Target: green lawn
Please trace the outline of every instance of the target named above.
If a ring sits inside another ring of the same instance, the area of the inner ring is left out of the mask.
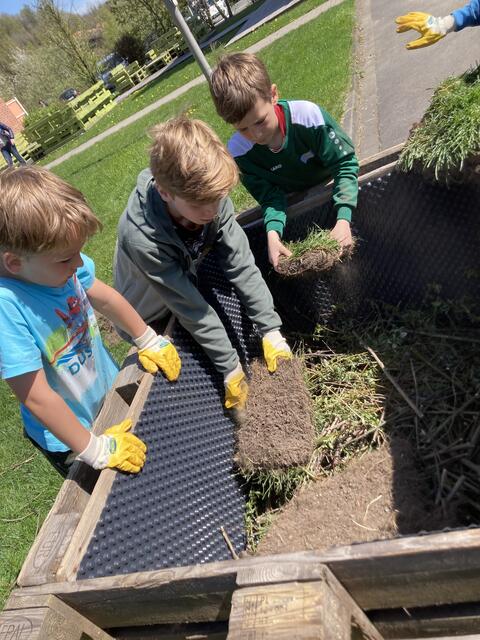
[[[137,112],[186,84],[201,74],[198,66],[195,61],[189,60],[182,63],[156,80],[135,92],[119,104],[90,129],[78,137],[70,141],[41,160],[41,164],[46,164],[61,156]],[[222,46],[235,35],[235,30],[228,34],[221,42],[217,41],[210,50],[205,50],[206,56],[212,66],[220,54],[227,52],[242,51],[304,14],[322,4],[326,0],[305,0],[235,43],[227,49]]]
[[[85,193],[92,207],[104,223],[104,230],[90,241],[85,251],[95,259],[98,277],[111,283],[111,266],[117,222],[140,170],[147,166],[148,139],[145,131],[152,125],[184,110],[193,116],[204,119],[216,130],[225,142],[233,130],[218,118],[209,97],[207,86],[203,85],[193,89],[176,101],[168,104],[55,168],[56,172]],[[3,499],[0,508],[0,605],[8,595],[23,561],[60,485],[59,479],[44,460],[23,438],[16,404],[5,384],[0,383],[0,401],[2,420],[0,446],[0,491]],[[336,118],[341,118],[351,76],[351,51],[354,16],[353,0],[346,0],[343,4],[270,45],[260,53],[283,97],[309,99],[318,102]],[[239,187],[232,193],[238,211],[252,203],[252,199]],[[197,69],[192,66],[170,76],[171,87],[182,85],[184,74],[198,75]],[[319,2],[306,0],[290,12],[290,18],[316,6]],[[150,99],[130,109],[134,110],[160,97],[160,93],[153,95],[155,87],[150,87]],[[287,19],[283,16],[267,26],[271,30],[278,29]],[[125,352],[120,344],[117,353],[118,358]],[[249,45],[242,39],[241,49]],[[161,82],[156,89],[160,92]]]

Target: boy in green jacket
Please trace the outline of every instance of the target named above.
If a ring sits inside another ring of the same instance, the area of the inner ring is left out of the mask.
[[[238,182],[238,169],[222,143],[205,123],[182,116],[153,127],[150,168],[141,172],[119,223],[117,248],[114,260],[114,285],[148,323],[160,319],[171,312],[207,353],[217,370],[223,374],[225,386],[225,407],[230,408],[244,408],[248,391],[246,380],[236,352],[218,315],[202,296],[196,285],[198,265],[204,255],[215,245],[220,264],[228,280],[234,287],[250,318],[262,336],[263,351],[269,371],[275,371],[278,358],[291,358],[290,350],[280,331],[281,321],[274,309],[272,297],[255,263],[245,234],[235,219],[233,205],[227,194]]]
[[[281,240],[286,222],[287,193],[304,190],[333,179],[333,200],[338,220],[330,234],[346,249],[352,244],[350,225],[353,211],[356,207],[358,187],[358,165],[352,141],[328,113],[313,102],[280,100],[276,85],[271,83],[266,67],[254,54],[238,53],[222,57],[212,75],[210,83],[211,94],[218,114],[237,129],[227,145],[240,170],[242,183],[261,206],[266,227],[269,259],[275,269],[281,255],[289,256],[291,252],[282,244]]]

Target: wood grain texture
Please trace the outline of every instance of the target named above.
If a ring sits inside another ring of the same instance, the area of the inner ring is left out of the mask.
[[[43,599],[42,606],[32,607],[24,609],[11,610],[5,609],[0,616],[0,640],[114,640],[112,637],[54,596],[48,596]]]
[[[282,568],[276,579],[281,582],[283,572],[287,581],[291,581],[292,575],[305,575],[308,580],[316,579],[315,572],[319,564],[326,564],[362,609],[391,609],[399,607],[415,607],[476,601],[480,590],[480,529],[467,529],[449,532],[408,537],[333,548],[322,553],[310,551],[249,558],[187,567],[182,567],[110,577],[35,586],[16,591],[11,596],[20,601],[25,597],[54,593],[102,628],[132,624],[160,624],[178,622],[184,615],[183,623],[227,619],[232,594],[236,587],[237,572],[258,567],[265,577],[270,572],[278,572],[277,566],[281,563]]]
[[[357,640],[382,640],[382,637],[366,616],[326,566],[320,566],[315,581],[272,583],[273,573],[262,571],[257,567],[257,580],[261,580],[262,573],[266,578],[266,583],[259,586],[238,589],[233,595],[229,626],[228,640],[242,640],[246,637],[250,640],[288,639],[305,640],[318,637],[324,640],[351,640],[353,631]]]
[[[92,534],[105,505],[117,472],[112,469],[103,469],[84,511],[57,570],[56,580],[74,580],[78,571],[82,558],[88,546]],[[141,381],[132,403],[123,419],[128,418],[132,419],[132,433],[139,417],[153,382],[153,376],[145,373]]]

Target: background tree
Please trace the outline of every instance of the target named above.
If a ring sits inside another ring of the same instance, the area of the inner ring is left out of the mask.
[[[106,5],[115,17],[123,31],[137,34],[141,39],[145,41],[161,35],[173,27],[173,24],[162,0],[107,0]]]
[[[114,46],[114,51],[129,63],[136,61],[143,65],[145,61],[145,51],[143,41],[132,33],[125,33],[117,40]]]
[[[81,29],[81,20],[71,14],[66,14],[55,4],[55,0],[38,0],[37,9],[43,31],[42,41],[48,45],[62,51],[70,69],[87,83],[92,84],[97,81],[96,72],[96,56],[88,45],[88,41]]]

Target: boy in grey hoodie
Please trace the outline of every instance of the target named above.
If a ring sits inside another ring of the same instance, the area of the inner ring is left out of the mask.
[[[235,219],[233,205],[228,194],[238,181],[238,171],[235,163],[219,139],[205,123],[182,116],[154,127],[152,132],[153,143],[150,155],[150,168],[141,172],[119,223],[117,247],[114,260],[114,282],[116,287],[148,323],[162,318],[171,312],[207,353],[217,370],[223,374],[225,386],[225,407],[230,408],[243,408],[248,394],[247,382],[236,352],[218,315],[202,296],[195,284],[199,262],[212,246],[216,246],[220,264],[228,280],[234,287],[250,318],[262,335],[263,352],[269,371],[275,372],[278,358],[291,358],[290,348],[280,332],[281,321],[274,309],[272,297],[255,263],[245,234]]]

